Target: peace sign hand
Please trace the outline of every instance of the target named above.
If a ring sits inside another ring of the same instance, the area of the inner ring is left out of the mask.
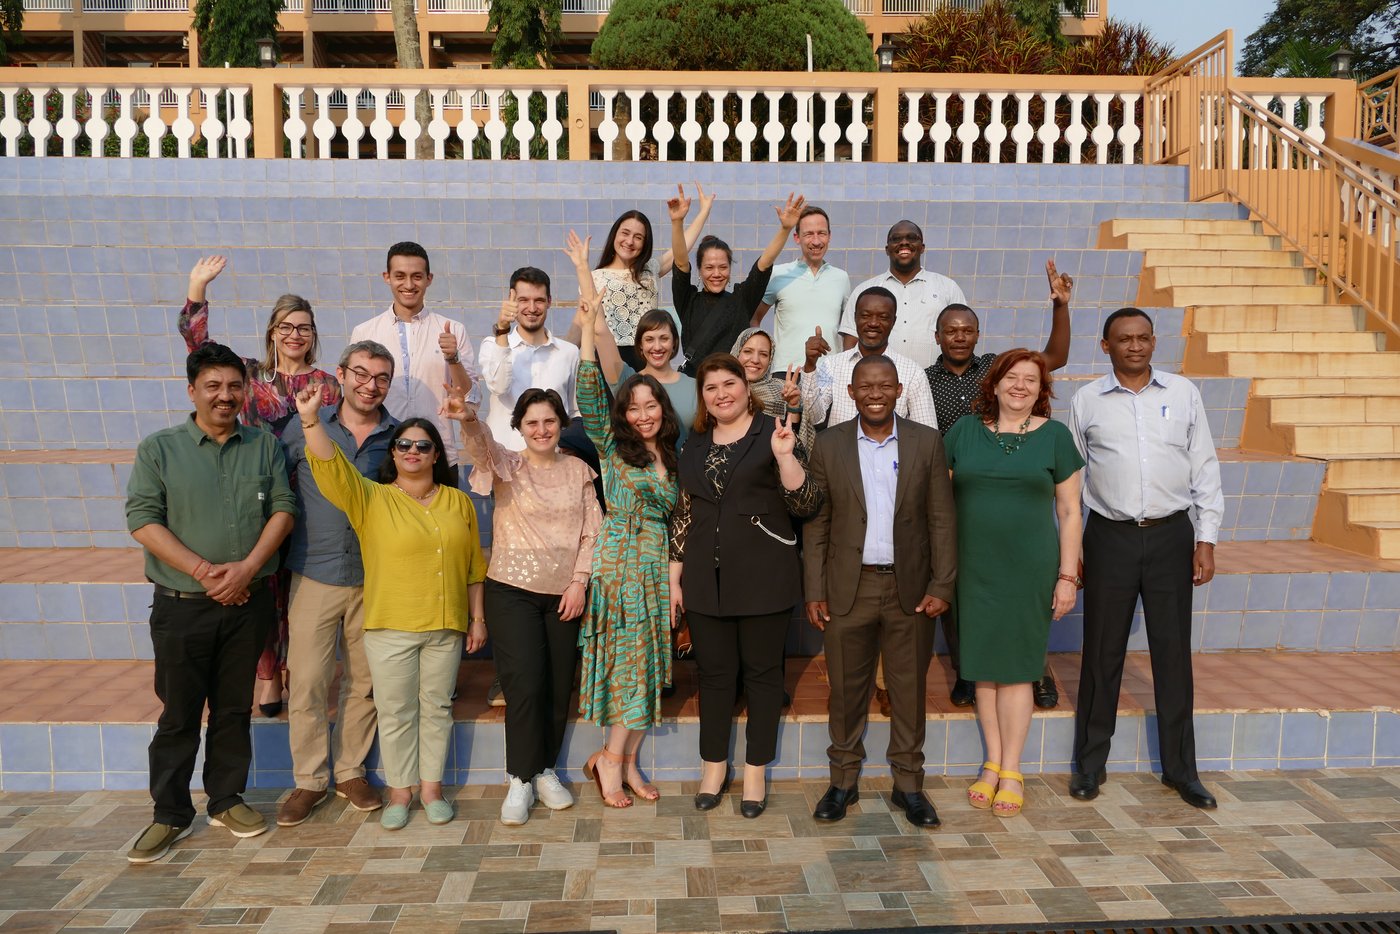
[[[795,448],[796,436],[791,426],[793,413],[789,412],[784,419],[774,418],[775,429],[771,437],[771,450],[776,459],[792,456]]]
[[[1055,304],[1068,304],[1071,300],[1073,288],[1073,278],[1068,274],[1058,274],[1054,258],[1047,260],[1046,271],[1049,282],[1051,297]]]
[[[667,201],[668,214],[672,221],[682,220],[687,216],[692,202],[684,193],[683,186],[678,184],[677,189],[677,196]]]
[[[797,368],[796,364],[789,364],[780,392],[784,401],[789,410],[801,408],[802,402],[801,391],[797,381]]]

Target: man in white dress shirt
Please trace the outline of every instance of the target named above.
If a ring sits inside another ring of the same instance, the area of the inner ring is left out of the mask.
[[[552,389],[559,393],[572,417],[577,417],[575,374],[579,360],[578,347],[548,332],[546,321],[551,302],[550,279],[542,269],[526,266],[513,272],[510,279],[510,291],[493,328],[493,337],[483,341],[480,352],[482,378],[491,397],[486,421],[494,439],[509,450],[525,450],[524,438],[509,424],[517,399],[529,388]]]
[[[896,297],[882,286],[873,286],[859,296],[854,317],[858,339],[856,345],[840,353],[827,355],[821,329],[806,342],[806,359],[800,384],[803,399],[804,417],[819,426],[825,419],[829,427],[856,417],[857,406],[847,391],[856,363],[863,357],[884,354],[895,364],[903,391],[896,403],[895,414],[937,429],[937,418],[930,387],[921,367],[908,357],[889,348],[891,331],[897,326]]]
[[[840,327],[845,349],[851,349],[857,342],[856,304],[861,294],[869,288],[879,286],[894,294],[897,305],[897,322],[889,338],[891,349],[915,361],[920,369],[930,366],[939,354],[934,340],[938,315],[950,304],[966,304],[964,293],[952,279],[922,268],[921,260],[925,247],[921,229],[913,221],[901,220],[888,230],[885,251],[889,259],[889,271],[862,282],[851,292]],[[907,379],[905,392],[909,391]]]
[[[1219,466],[1200,393],[1190,380],[1152,367],[1155,340],[1151,319],[1131,306],[1114,312],[1105,322],[1101,347],[1110,357],[1112,372],[1081,388],[1072,398],[1069,424],[1087,469],[1083,500],[1089,511],[1084,534],[1084,639],[1078,699],[1071,796],[1090,801],[1099,794],[1114,730],[1126,649],[1135,608],[1141,598],[1151,658],[1163,783],[1194,807],[1215,808],[1216,801],[1199,780],[1195,756],[1191,638],[1192,588],[1208,583],[1214,575],[1214,548],[1224,511]]]

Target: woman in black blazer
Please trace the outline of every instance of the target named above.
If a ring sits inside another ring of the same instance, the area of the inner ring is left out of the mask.
[[[820,507],[822,493],[808,478],[791,426],[765,416],[749,391],[745,371],[733,355],[718,352],[705,358],[695,374],[699,399],[696,421],[679,458],[680,498],[671,523],[671,594],[676,614],[684,612],[689,623],[699,675],[701,781],[695,804],[700,811],[716,808],[730,781],[729,744],[737,679],[742,667],[748,710],[742,815],[757,818],[766,807],[766,767],[775,757],[783,690],[783,650],[792,609],[801,601],[801,571],[792,516],[809,517]]]

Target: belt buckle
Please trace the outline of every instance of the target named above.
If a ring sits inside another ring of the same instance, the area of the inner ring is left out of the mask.
[[[1149,519],[1135,519],[1135,525],[1140,528],[1150,527],[1155,524],[1155,520]]]

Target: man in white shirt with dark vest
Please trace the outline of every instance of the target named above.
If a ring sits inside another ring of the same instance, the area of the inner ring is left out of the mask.
[[[1128,307],[1112,313],[1105,322],[1101,347],[1110,357],[1112,372],[1079,389],[1071,401],[1070,428],[1087,468],[1083,499],[1089,511],[1084,534],[1084,636],[1070,795],[1081,800],[1094,800],[1103,781],[1114,730],[1126,649],[1135,608],[1141,598],[1151,658],[1163,783],[1196,808],[1214,808],[1217,802],[1198,778],[1194,741],[1191,631],[1193,586],[1208,584],[1214,574],[1214,548],[1224,511],[1219,466],[1199,390],[1190,380],[1152,367],[1155,344],[1152,321],[1140,309]]]

